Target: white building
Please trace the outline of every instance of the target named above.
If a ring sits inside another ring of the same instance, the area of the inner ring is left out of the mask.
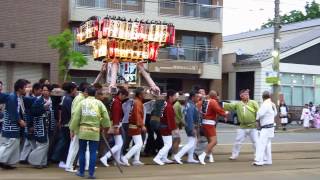
[[[281,82],[281,91],[284,96],[286,103],[293,106],[300,106],[311,101],[320,104],[320,19],[317,19],[283,26],[281,30],[280,78]],[[252,98],[261,102],[261,95],[264,90],[272,90],[270,84],[266,83],[266,77],[268,73],[272,71],[272,64],[273,60],[271,54],[273,47],[273,28],[270,28],[261,30],[228,36],[224,37],[223,58],[223,92],[228,92],[222,95],[224,99],[237,99],[239,90],[245,88],[249,88],[252,93]]]

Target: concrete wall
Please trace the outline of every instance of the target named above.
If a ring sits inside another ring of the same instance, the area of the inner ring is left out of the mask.
[[[214,90],[218,92],[220,96],[221,94],[222,96],[222,80],[220,79],[216,79],[218,80],[211,80],[209,86],[209,90]]]
[[[228,74],[228,97],[227,99],[231,100],[235,100],[236,98],[236,74],[235,72],[231,72],[229,73]]]
[[[13,62],[45,63],[50,63],[50,68],[46,70],[50,72],[50,78],[51,82],[58,82],[58,54],[56,50],[51,49],[48,45],[48,36],[58,34],[66,27],[67,21],[67,11],[68,7],[67,4],[68,0],[22,0],[0,0],[0,15],[1,19],[0,28],[0,42],[4,43],[4,47],[0,49],[0,61]],[[11,43],[15,43],[16,47],[11,49],[10,45]]]
[[[200,77],[202,79],[221,79],[222,77],[221,78],[222,74],[221,72],[222,70],[221,65],[217,64],[202,63],[203,67],[203,72]]]
[[[272,66],[269,66],[265,67],[256,69],[255,74],[255,92],[254,99],[258,101],[258,102],[262,102],[262,93],[267,90],[271,91],[272,89],[272,87],[268,84],[266,82],[266,73],[272,71]]]
[[[222,57],[222,72],[225,73],[233,72],[234,70],[233,62],[234,64],[236,61],[236,54],[234,53],[230,53],[232,54],[224,54]]]

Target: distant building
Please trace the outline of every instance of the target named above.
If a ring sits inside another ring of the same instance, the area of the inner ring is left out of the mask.
[[[281,91],[284,96],[286,103],[293,106],[300,106],[311,101],[320,104],[320,19],[316,19],[282,26],[281,32],[280,76],[281,84]],[[266,78],[268,73],[272,72],[272,65],[273,59],[271,54],[273,49],[273,29],[270,28],[261,30],[233,35],[224,37],[223,60],[223,98],[228,99],[238,99],[239,89],[248,88],[251,90],[253,98],[261,102],[262,100],[261,95],[263,91],[272,89],[270,85],[266,83]]]
[[[222,45],[222,10],[223,0],[186,0],[178,1],[156,0],[143,1],[133,0],[70,0],[69,13],[69,23],[73,29],[91,16],[97,16],[104,17],[107,15],[124,17],[127,19],[159,20],[172,23],[176,26],[176,44],[182,45],[160,50],[158,61],[157,63],[150,63],[146,67],[155,81],[162,91],[169,89],[174,89],[180,91],[190,91],[192,86],[197,85],[204,87],[206,89],[218,89],[221,93],[221,63],[222,55],[221,51]],[[101,63],[92,61],[91,51],[87,47],[79,46],[75,43],[75,48],[88,56],[89,62],[88,66],[79,69],[75,68],[71,71],[72,79],[75,81],[83,80],[92,81],[100,69]],[[146,85],[145,79],[141,79],[141,84]]]

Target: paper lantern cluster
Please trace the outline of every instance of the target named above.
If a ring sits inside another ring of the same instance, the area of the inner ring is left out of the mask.
[[[77,40],[79,44],[85,44],[93,47],[93,56],[95,60],[110,62],[116,60],[120,62],[137,62],[144,61],[155,62],[158,55],[159,48],[162,47],[174,45],[175,39],[175,29],[174,25],[157,21],[138,21],[126,20],[125,18],[115,17],[110,17],[108,16],[102,19],[98,17],[94,16],[83,22],[77,30]]]

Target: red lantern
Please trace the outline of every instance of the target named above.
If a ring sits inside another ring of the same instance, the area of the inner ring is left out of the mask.
[[[170,46],[170,45],[174,45],[175,41],[175,28],[173,24],[168,24],[167,33],[167,37],[166,44]]]
[[[102,35],[103,38],[108,38],[108,34],[110,26],[110,19],[109,17],[105,17],[102,21],[101,25]]]
[[[156,62],[156,60],[158,56],[159,43],[151,43],[149,44],[148,53],[148,60],[152,62]]]
[[[100,24],[99,19],[95,19],[97,20],[94,20],[93,25],[94,23],[94,29],[93,34],[94,32],[93,36],[93,39],[98,39],[99,35],[100,28]]]
[[[174,45],[175,43],[175,27],[172,23],[170,27],[171,28],[170,31],[170,38],[169,45]]]
[[[98,39],[99,32],[100,28],[99,29],[100,24],[99,22],[99,18],[95,16],[91,17],[85,22],[86,30],[85,28],[86,36],[86,42],[89,41]]]
[[[151,59],[152,62],[156,62],[156,61],[158,57],[159,47],[159,43],[154,43],[153,49],[154,47],[154,52],[153,59]]]
[[[114,58],[115,56],[115,47],[116,49],[115,45],[116,46],[114,38],[112,41],[111,39],[108,43],[108,56],[109,60]]]

